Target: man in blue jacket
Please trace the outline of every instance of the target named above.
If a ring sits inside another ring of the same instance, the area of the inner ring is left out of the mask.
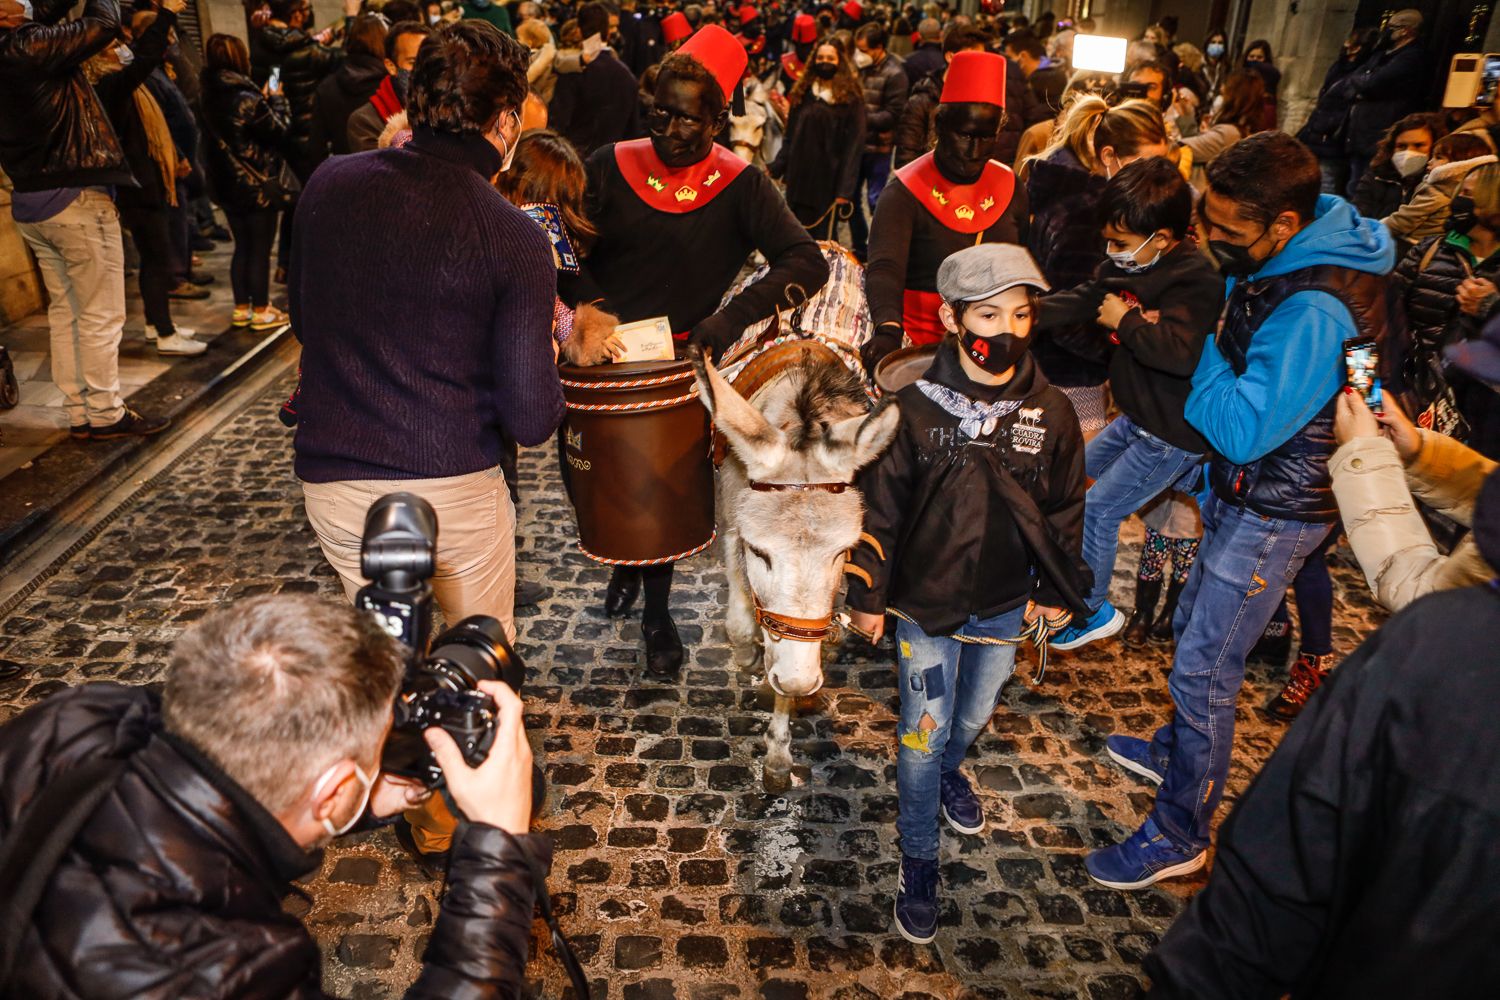
[[[1381,225],[1360,217],[1343,198],[1321,194],[1319,162],[1305,146],[1282,132],[1265,132],[1243,140],[1211,162],[1200,212],[1203,231],[1227,280],[1228,295],[1217,338],[1205,345],[1184,415],[1203,435],[1214,453],[1209,464],[1210,494],[1202,505],[1204,540],[1174,620],[1177,649],[1169,684],[1176,716],[1149,741],[1120,735],[1107,739],[1108,755],[1121,766],[1160,786],[1153,811],[1138,831],[1123,843],[1090,854],[1086,866],[1095,880],[1114,888],[1135,889],[1203,867],[1211,823],[1228,775],[1238,691],[1243,681],[1246,658],[1308,554],[1324,540],[1338,517],[1328,469],[1335,398],[1344,383],[1343,342],[1381,332],[1387,313],[1385,276],[1394,264],[1394,243]]]

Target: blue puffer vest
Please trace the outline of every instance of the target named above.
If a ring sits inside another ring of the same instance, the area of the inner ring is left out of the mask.
[[[1265,516],[1328,524],[1338,519],[1337,505],[1332,492],[1328,461],[1336,446],[1333,430],[1336,395],[1305,425],[1283,444],[1252,463],[1239,466],[1216,454],[1210,461],[1210,481],[1215,494],[1224,502],[1245,508]],[[1383,337],[1388,321],[1387,276],[1322,264],[1262,280],[1237,283],[1226,303],[1216,345],[1237,375],[1243,375],[1252,340],[1258,327],[1291,295],[1305,291],[1323,291],[1335,297],[1348,309],[1361,336]]]

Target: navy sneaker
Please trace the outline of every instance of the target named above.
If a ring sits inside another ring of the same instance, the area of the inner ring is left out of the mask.
[[[1074,621],[1053,636],[1048,643],[1050,648],[1061,651],[1074,650],[1097,640],[1114,636],[1122,630],[1126,623],[1126,616],[1106,600],[1091,616],[1081,622],[1075,617]]]
[[[1190,854],[1173,845],[1159,829],[1152,818],[1148,817],[1141,827],[1123,843],[1093,852],[1086,859],[1086,869],[1095,881],[1107,887],[1124,890],[1142,889],[1163,879],[1185,875],[1199,870],[1206,862],[1206,849]]]
[[[939,877],[937,861],[914,858],[903,853],[900,866],[898,888],[894,909],[897,928],[902,937],[913,944],[929,944],[935,939],[938,916],[937,894]]]
[[[984,818],[981,804],[966,778],[959,771],[940,775],[940,811],[943,818],[954,831],[963,834],[979,834],[984,828]]]
[[[1156,785],[1163,784],[1168,762],[1151,753],[1152,742],[1135,737],[1115,735],[1106,738],[1106,752],[1113,761],[1125,769]]]

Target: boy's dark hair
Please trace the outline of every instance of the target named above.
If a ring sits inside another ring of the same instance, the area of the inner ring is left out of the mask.
[[[1307,147],[1284,131],[1265,131],[1241,140],[1213,159],[1206,168],[1207,185],[1215,194],[1235,202],[1241,215],[1262,225],[1269,225],[1281,212],[1294,211],[1305,224],[1313,220],[1322,183],[1321,171],[1317,159]]]
[[[608,35],[610,10],[604,3],[596,1],[587,3],[578,10],[577,19],[579,28],[585,39],[597,34],[602,37]]]
[[[386,37],[385,52],[386,58],[394,62],[396,57],[396,48],[399,38],[410,35],[419,35],[425,39],[433,34],[433,30],[427,25],[417,22],[407,21],[395,22]]]
[[[856,40],[863,40],[869,48],[882,49],[886,48],[889,38],[886,28],[877,22],[871,22],[863,25],[856,32]]]
[[[989,43],[989,36],[978,28],[960,25],[951,27],[943,36],[941,48],[943,53],[955,53],[971,49],[976,46],[987,47]]]
[[[1106,183],[1100,205],[1100,222],[1144,237],[1166,228],[1176,240],[1184,238],[1191,222],[1193,202],[1190,188],[1178,169],[1169,160],[1159,157],[1150,157],[1127,164]]]
[[[1019,30],[1013,32],[1004,39],[1003,48],[1039,60],[1045,57],[1045,48],[1032,32],[1025,30]]]
[[[422,12],[415,0],[389,0],[381,10],[381,12],[393,26],[407,22],[422,22]]]
[[[413,68],[407,107],[412,124],[452,133],[481,133],[492,127],[503,109],[519,110],[528,93],[527,68],[530,54],[524,46],[484,21],[472,19],[446,25],[422,44]]]
[[[1480,132],[1456,132],[1442,137],[1433,145],[1432,158],[1443,157],[1453,163],[1487,155],[1493,151]]]

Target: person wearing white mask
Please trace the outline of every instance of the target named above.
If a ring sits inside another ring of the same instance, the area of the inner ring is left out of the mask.
[[[865,216],[866,211],[872,214],[891,173],[895,131],[908,97],[910,85],[901,57],[887,52],[888,32],[882,24],[872,22],[861,26],[855,34],[854,66],[863,84],[866,115],[864,153],[861,159],[858,190],[863,192],[863,201],[857,196],[850,222],[854,253],[863,261],[868,253],[869,226]]]
[[[508,439],[530,447],[551,439],[564,413],[552,332],[557,280],[552,250],[540,227],[492,187],[492,179],[509,167],[522,129],[528,58],[526,47],[481,21],[467,20],[442,27],[422,45],[413,68],[407,102],[412,138],[405,146],[327,160],[303,190],[294,228],[293,265],[288,286],[290,312],[303,349],[294,462],[309,519],[326,557],[351,598],[364,581],[358,552],[365,511],[377,496],[399,489],[425,497],[442,513],[433,590],[447,622],[478,614],[491,615],[514,635],[515,511],[501,463]],[[450,842],[454,820],[435,798],[424,811],[408,814],[405,841],[435,867]]]
[[[1083,554],[1093,573],[1093,589],[1087,598],[1089,617],[1077,617],[1050,643],[1054,649],[1070,650],[1114,634],[1126,627],[1126,618],[1108,599],[1121,523],[1139,508],[1198,468],[1208,445],[1183,415],[1192,375],[1222,303],[1224,280],[1186,237],[1194,204],[1189,186],[1169,159],[1153,157],[1126,164],[1106,183],[1098,205],[1107,260],[1098,267],[1093,280],[1042,299],[1038,329],[1078,327],[1092,319],[1106,331],[1092,347],[1092,354],[1107,359],[1110,384],[1120,414],[1086,446],[1086,470],[1093,482],[1086,495]],[[1136,616],[1146,619],[1156,607],[1161,581],[1137,593]]]

